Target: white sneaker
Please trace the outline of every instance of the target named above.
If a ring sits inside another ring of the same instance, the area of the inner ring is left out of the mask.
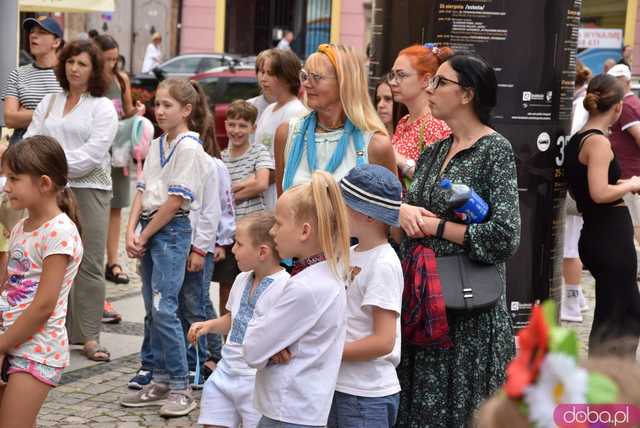
[[[579,289],[573,288],[565,288],[564,298],[561,303],[561,313],[560,318],[562,321],[575,322],[583,323],[583,319],[580,308],[579,295]]]
[[[578,296],[579,303],[581,312],[584,312],[589,310],[589,307],[582,290],[581,286],[578,290],[579,295]]]

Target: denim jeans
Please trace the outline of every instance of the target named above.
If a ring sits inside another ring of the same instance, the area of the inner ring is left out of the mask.
[[[279,421],[274,420],[263,415],[256,428],[314,428],[315,426],[295,424]]]
[[[335,391],[327,426],[329,428],[345,427],[354,428],[379,428],[394,427],[397,416],[399,404],[399,393],[383,397],[361,397]]]
[[[141,368],[144,370],[153,371],[153,355],[150,344],[150,328],[152,317],[150,313],[146,313],[144,320],[144,337],[140,353],[141,363]],[[206,337],[206,356],[200,355],[201,363],[209,359],[217,363],[221,359],[222,337],[216,334],[208,334]],[[209,283],[204,288],[205,320],[214,319],[218,317],[211,301]],[[190,370],[195,370],[195,348],[190,349],[188,347],[187,356],[188,366]],[[187,277],[189,273],[186,273],[185,278],[184,288],[187,282]],[[200,341],[199,349],[205,349]],[[211,263],[211,270],[215,269],[215,265]],[[183,319],[182,312],[179,312],[180,318]],[[206,264],[202,274],[206,274],[204,271],[207,267]],[[212,277],[208,277],[208,282],[211,278]]]
[[[204,265],[202,270],[198,272],[186,272],[182,289],[180,293],[178,314],[182,324],[187,352],[187,359],[189,370],[196,370],[196,354],[195,347],[188,343],[186,336],[191,325],[196,322],[200,322],[209,319],[206,309],[206,303],[209,295],[207,291],[210,286],[212,274],[214,267],[213,254],[208,252],[204,259]],[[221,345],[221,340],[219,335],[208,335],[206,336],[201,336],[198,341],[198,351],[201,366],[207,359],[207,342],[211,336],[216,343],[219,349]],[[216,318],[215,313],[212,318]]]
[[[179,294],[183,284],[186,264],[191,242],[191,225],[188,217],[175,217],[166,225],[149,239],[141,265],[142,281],[143,285],[142,290],[146,314],[144,321],[149,333],[144,336],[153,358],[152,370],[155,382],[168,384],[172,390],[188,389],[188,371],[185,345],[182,326],[177,314]],[[148,225],[149,221],[141,221],[143,229]]]

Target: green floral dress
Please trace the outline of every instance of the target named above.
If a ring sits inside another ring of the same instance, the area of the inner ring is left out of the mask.
[[[448,349],[417,347],[403,343],[401,361],[398,372],[402,388],[397,427],[406,428],[421,427],[449,427],[456,428],[467,426],[476,408],[503,384],[506,365],[514,355],[515,351],[511,321],[504,296],[495,307],[481,312],[447,313],[450,337],[454,345]],[[438,174],[454,139],[449,137],[426,148],[419,158],[413,182],[406,197],[406,203],[424,208],[447,220],[460,221],[447,209],[446,196],[437,185],[442,178],[449,178],[452,182],[466,184],[475,190],[490,206],[489,218],[483,223],[469,225],[462,246],[443,239],[431,238],[405,240],[402,247],[405,253],[418,242],[433,249],[438,257],[466,252],[471,259],[497,264],[503,280],[505,275],[505,261],[518,249],[520,233],[520,221],[515,160],[510,142],[496,132],[480,139],[471,147],[456,154],[449,162],[442,174]]]

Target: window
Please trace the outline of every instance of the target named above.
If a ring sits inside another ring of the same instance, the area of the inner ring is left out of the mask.
[[[207,96],[209,105],[213,105],[215,101],[216,91],[217,86],[220,78],[214,77],[203,79],[198,81],[198,82]]]
[[[202,57],[179,57],[161,67],[164,72],[177,74],[178,73],[191,74],[195,74],[197,70]]]
[[[222,58],[210,57],[204,57],[201,62],[199,66],[198,71],[202,72],[210,70],[210,69],[224,65],[224,62]]]
[[[229,103],[237,99],[247,99],[252,98],[260,94],[260,92],[257,80],[241,79],[243,80],[231,78],[227,84],[221,100],[214,100],[219,103]]]

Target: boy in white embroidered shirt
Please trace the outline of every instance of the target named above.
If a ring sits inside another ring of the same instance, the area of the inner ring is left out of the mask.
[[[280,295],[279,289],[288,281],[289,275],[279,264],[280,257],[269,231],[276,221],[272,213],[255,213],[245,217],[236,226],[236,241],[232,250],[242,272],[237,277],[232,287],[227,304],[228,313],[219,318],[192,324],[188,337],[192,344],[200,337],[208,333],[228,334],[227,341],[222,350],[222,358],[219,362],[216,369],[205,384],[202,397],[201,411],[198,423],[206,426],[225,427],[235,427],[242,423],[243,428],[254,428],[261,417],[254,407],[253,400],[256,370],[248,366],[244,359],[243,348],[245,333],[249,322],[255,314],[269,310]]]
[[[398,226],[402,187],[396,176],[383,166],[367,164],[354,168],[340,182],[341,191],[349,212],[350,233],[360,241],[350,251],[351,282],[347,289],[347,335],[339,374],[328,424],[329,428],[349,426],[377,427],[393,427],[398,413],[400,385],[395,368],[400,360],[400,318],[403,288],[403,274],[400,261],[388,241],[389,226]]]

